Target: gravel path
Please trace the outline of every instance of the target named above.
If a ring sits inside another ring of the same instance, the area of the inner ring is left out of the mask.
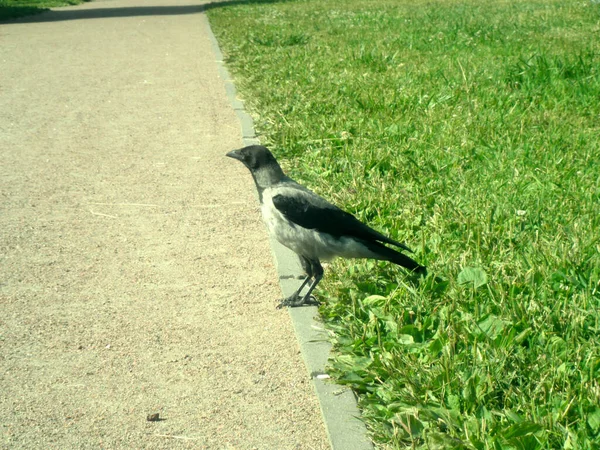
[[[223,154],[241,145],[239,123],[227,100],[198,3],[184,0],[115,0],[94,2],[0,25],[0,444],[1,448],[88,449],[107,448],[323,449],[329,447],[318,407],[287,312],[274,309],[280,292],[264,226],[260,219],[252,182],[245,168]],[[146,416],[157,413],[161,421],[148,421]]]

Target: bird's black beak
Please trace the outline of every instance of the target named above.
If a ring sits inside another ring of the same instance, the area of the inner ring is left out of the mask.
[[[240,150],[234,150],[229,152],[225,155],[228,157],[239,160],[239,161],[243,161],[243,157],[240,152]]]

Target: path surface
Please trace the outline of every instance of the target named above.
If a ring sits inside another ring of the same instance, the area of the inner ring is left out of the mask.
[[[88,449],[109,448],[322,449],[328,447],[321,417],[287,312],[274,309],[280,290],[248,170],[223,154],[241,145],[239,123],[226,98],[208,38],[206,22],[196,2],[181,0],[112,0],[57,10],[19,22],[0,25],[0,448]],[[157,412],[164,420],[149,423],[146,417]]]

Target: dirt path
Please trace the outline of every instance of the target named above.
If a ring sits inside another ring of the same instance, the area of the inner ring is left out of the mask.
[[[275,310],[280,291],[248,171],[223,153],[241,145],[239,123],[228,103],[197,3],[179,0],[116,0],[95,2],[30,18],[28,23],[0,24],[0,447],[5,448],[107,448],[323,449],[328,447],[318,406],[286,311]],[[163,421],[147,422],[147,414],[159,413]]]

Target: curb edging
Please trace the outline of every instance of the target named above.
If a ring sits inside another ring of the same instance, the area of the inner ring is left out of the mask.
[[[360,412],[357,405],[356,398],[351,390],[328,381],[325,369],[331,349],[326,330],[317,319],[318,308],[313,306],[288,309],[301,350],[302,355],[311,378],[319,402],[324,423],[332,450],[373,450],[373,444],[367,436],[367,430],[360,418]],[[228,99],[240,122],[242,138],[244,146],[261,143],[255,133],[253,120],[245,110],[243,102],[238,99],[234,83],[224,64],[223,56],[216,38],[213,33],[205,9],[201,17],[206,23],[209,36],[221,79],[223,80]],[[271,249],[276,263],[280,286],[284,296],[294,293],[303,274],[297,255],[275,240],[270,238]]]

